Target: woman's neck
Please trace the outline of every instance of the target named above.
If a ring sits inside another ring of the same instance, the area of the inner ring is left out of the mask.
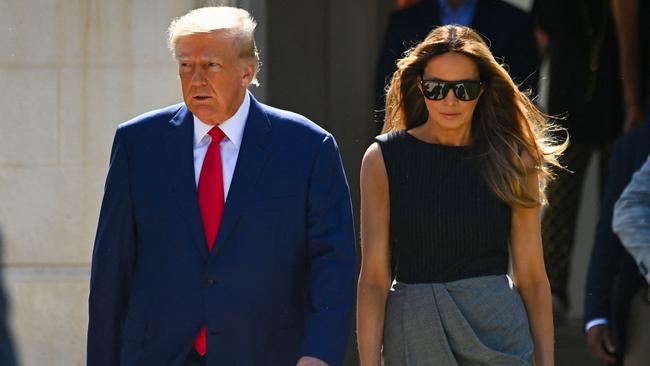
[[[415,137],[423,141],[440,145],[455,146],[462,146],[469,145],[471,141],[471,131],[469,128],[463,129],[444,130],[436,127],[429,123],[424,124],[409,130],[409,132]]]

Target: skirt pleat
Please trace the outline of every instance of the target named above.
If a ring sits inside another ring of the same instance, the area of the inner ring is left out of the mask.
[[[383,349],[384,365],[389,366],[406,365],[411,366],[428,365],[459,366],[518,365],[532,365],[533,345],[526,312],[518,292],[507,276],[485,276],[444,283],[418,284],[395,283],[389,295],[387,304],[384,331]]]

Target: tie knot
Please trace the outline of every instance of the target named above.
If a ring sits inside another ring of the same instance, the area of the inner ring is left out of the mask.
[[[219,142],[225,137],[225,133],[218,127],[216,126],[212,128],[208,133],[211,137],[213,142]]]

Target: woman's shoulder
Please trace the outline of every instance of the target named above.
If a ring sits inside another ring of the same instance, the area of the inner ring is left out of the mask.
[[[397,131],[392,131],[376,136],[374,140],[381,146],[394,143],[398,141],[402,141],[407,133],[406,132],[405,130],[399,130]]]
[[[402,157],[404,153],[404,142],[406,131],[401,130],[399,131],[392,131],[379,135],[374,138],[374,143],[368,148],[364,157],[364,164],[371,165],[377,165],[386,166],[387,169],[394,165],[394,163]]]

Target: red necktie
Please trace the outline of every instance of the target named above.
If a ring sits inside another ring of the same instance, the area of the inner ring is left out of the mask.
[[[220,225],[223,214],[224,202],[224,192],[222,166],[222,162],[220,148],[220,143],[225,135],[219,127],[213,127],[208,133],[212,139],[205,156],[201,170],[198,186],[198,198],[205,237],[209,251],[212,251]],[[206,354],[206,328],[204,324],[201,329],[194,343],[195,350],[202,356]]]

